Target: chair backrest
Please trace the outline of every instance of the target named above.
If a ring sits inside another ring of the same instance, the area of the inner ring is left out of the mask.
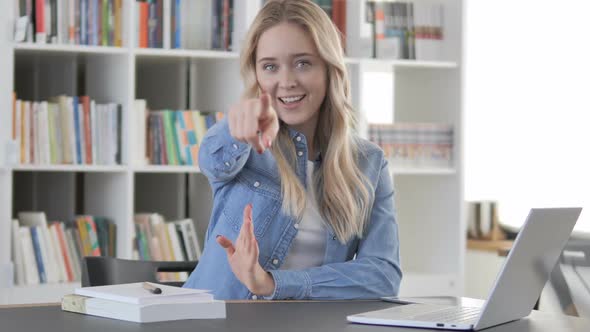
[[[94,257],[88,256],[83,258],[82,275],[82,287],[108,285],[146,281],[151,282],[156,282],[176,286],[181,286],[184,282],[161,282],[156,279],[157,272],[192,272],[198,263],[197,261],[148,261],[128,260],[109,257]]]

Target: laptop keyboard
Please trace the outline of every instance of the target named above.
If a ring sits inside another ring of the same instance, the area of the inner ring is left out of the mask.
[[[422,314],[414,316],[413,319],[421,321],[425,321],[447,323],[473,324],[478,317],[480,313],[481,309],[477,308],[461,307],[450,307],[443,309]]]

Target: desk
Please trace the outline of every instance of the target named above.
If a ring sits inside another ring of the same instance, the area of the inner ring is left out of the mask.
[[[282,332],[303,331],[422,331],[425,329],[410,329],[353,324],[347,322],[345,317],[349,314],[388,308],[397,304],[375,301],[294,302],[258,302],[230,301],[227,304],[227,318],[216,320],[190,320],[141,324],[114,320],[61,311],[59,305],[20,307],[6,307],[0,308],[1,331],[44,332],[60,332],[64,331],[85,332],[124,331],[144,332],[159,331],[189,332],[218,331],[228,332],[233,331],[245,332],[250,331],[278,331]],[[522,331],[533,332],[565,332],[570,331],[575,332],[590,331],[590,320],[575,317],[551,315],[535,311],[527,318],[484,330],[491,332],[505,331],[516,332]]]

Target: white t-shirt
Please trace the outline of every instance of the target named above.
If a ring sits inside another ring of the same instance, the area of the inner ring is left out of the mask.
[[[314,169],[314,165],[312,161],[307,161],[307,180],[308,186],[306,206],[303,216],[299,224],[298,232],[292,243],[284,263],[280,269],[285,269],[298,270],[323,265],[326,242],[326,230],[323,219],[319,211],[313,188],[312,176]]]

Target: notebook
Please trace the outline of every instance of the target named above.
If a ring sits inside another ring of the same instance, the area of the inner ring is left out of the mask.
[[[132,283],[112,285],[76,288],[74,292],[77,295],[134,304],[138,304],[142,305],[149,304],[179,303],[198,302],[205,302],[213,300],[213,295],[206,290],[184,288],[165,285],[154,283],[150,284],[161,289],[161,294],[155,294],[147,290],[143,286],[143,282]]]
[[[226,318],[225,302],[214,300],[213,295],[206,290],[191,289],[176,287],[154,283],[147,283],[139,282],[133,283],[103,286],[85,287],[75,289],[74,294],[65,295],[62,299],[62,310],[89,315],[142,323],[164,321],[188,319],[209,319]],[[157,293],[152,291],[158,289]]]
[[[62,299],[61,306],[62,310],[77,313],[114,319],[142,323],[165,321],[193,319],[218,319],[226,317],[226,313],[225,302],[216,300],[205,302],[167,303],[141,305],[89,297],[73,294],[67,294]]]
[[[518,235],[486,301],[482,308],[427,304],[409,304],[376,311],[362,313],[348,316],[347,320],[354,323],[397,326],[457,330],[478,330],[520,319],[530,314],[566,244],[582,209],[578,208],[545,208],[531,210],[524,225]]]

